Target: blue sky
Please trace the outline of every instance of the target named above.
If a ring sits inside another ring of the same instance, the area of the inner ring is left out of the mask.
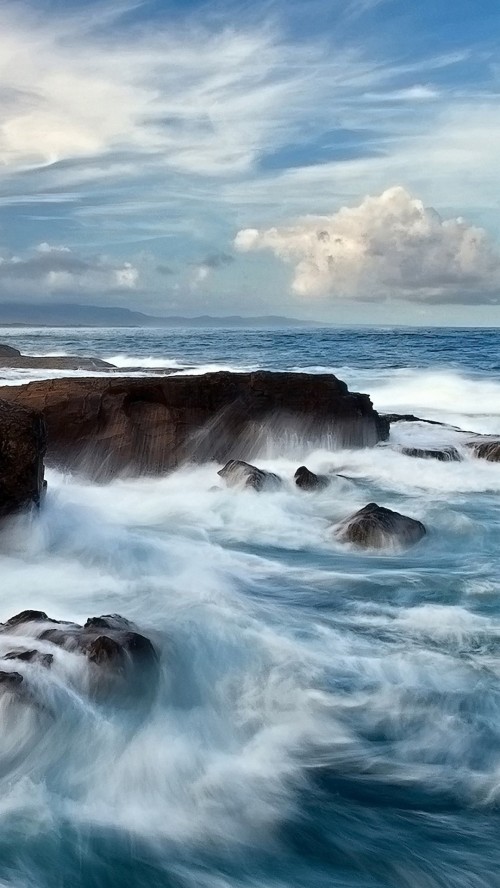
[[[500,324],[500,100],[500,5],[497,0],[311,0],[307,2],[93,2],[45,0],[29,3],[3,1],[0,11],[0,300],[69,301],[121,305],[158,314],[282,314],[340,322]]]

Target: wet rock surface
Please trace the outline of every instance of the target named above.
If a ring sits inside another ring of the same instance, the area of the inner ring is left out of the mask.
[[[228,487],[240,487],[251,488],[258,491],[279,489],[282,485],[282,480],[278,475],[261,469],[255,466],[240,460],[231,460],[217,473],[225,482]]]
[[[40,414],[32,410],[0,399],[0,519],[31,505],[39,505],[44,489],[44,457],[46,449],[46,430],[44,421]]]
[[[45,667],[48,668],[53,664],[53,655],[51,654],[43,653],[35,649],[31,650],[11,651],[4,655],[2,659],[7,660],[18,660],[22,662],[36,663]]]
[[[305,491],[311,491],[325,489],[330,483],[330,478],[325,475],[318,475],[309,470],[306,466],[301,466],[295,471],[294,479],[296,486]]]
[[[406,447],[401,449],[403,454],[411,457],[427,459],[433,459],[445,462],[458,462],[462,460],[462,458],[458,450],[453,445],[440,448],[412,448]]]
[[[423,423],[449,428],[458,428],[454,426],[450,426],[445,423],[435,420],[431,420],[416,416],[412,414],[398,414],[395,413],[391,414],[382,414],[384,419],[392,425],[400,422]]]
[[[83,625],[51,619],[44,611],[26,610],[12,617],[0,626],[0,636],[7,633],[11,644],[16,635],[25,639],[28,635],[32,644],[9,650],[0,657],[1,661],[38,666],[48,669],[54,664],[55,652],[50,651],[51,646],[84,656],[91,669],[91,688],[96,694],[131,691],[150,694],[154,692],[159,666],[158,652],[150,639],[136,631],[135,625],[119,615],[107,615],[91,618]],[[0,671],[0,687],[7,689],[14,683],[23,682],[23,676],[18,672]],[[20,679],[9,678],[13,675],[20,675]]]
[[[40,356],[22,355],[18,349],[4,344],[0,344],[0,367],[11,369],[38,369],[98,371],[103,370],[115,370],[114,365],[98,358],[82,356]]]
[[[471,448],[473,455],[480,459],[484,459],[491,462],[500,462],[500,440],[495,440],[490,439],[486,440],[479,440],[467,442],[467,446]]]
[[[16,358],[21,357],[21,352],[17,349],[11,346],[4,344],[0,343],[0,359],[9,358]]]
[[[0,671],[0,690],[8,690],[14,688],[19,685],[23,682],[23,677],[20,673],[16,672],[10,672]]]
[[[120,473],[159,473],[174,468],[184,461],[203,462],[213,460],[223,464],[230,459],[254,459],[270,439],[279,443],[298,440],[331,448],[372,446],[388,437],[390,424],[375,411],[368,395],[350,392],[345,383],[330,374],[321,375],[259,371],[254,373],[211,373],[200,376],[178,376],[136,379],[116,378],[55,379],[16,387],[8,386],[0,389],[0,396],[15,404],[39,410],[44,416],[48,431],[47,463],[62,468],[78,469],[101,481]]]
[[[370,503],[340,523],[335,530],[336,537],[343,542],[349,542],[364,548],[381,548],[395,545],[403,547],[407,547],[415,544],[426,535],[426,527],[419,521],[374,503]]]

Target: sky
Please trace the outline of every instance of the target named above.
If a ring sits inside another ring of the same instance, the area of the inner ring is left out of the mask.
[[[157,315],[281,315],[339,323],[500,325],[500,0],[257,0],[250,2],[51,0],[2,0],[0,7],[0,300],[123,306]]]

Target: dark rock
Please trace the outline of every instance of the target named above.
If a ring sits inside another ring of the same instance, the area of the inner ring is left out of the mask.
[[[0,358],[10,358],[21,357],[21,352],[17,349],[8,345],[4,344],[0,344]]]
[[[449,428],[457,428],[438,421],[425,419],[411,414],[383,414],[384,419],[392,425],[399,422],[417,422],[447,427]]]
[[[434,459],[440,461],[452,461],[457,462],[462,460],[462,457],[456,448],[451,446],[447,446],[442,448],[403,448],[402,453],[408,456],[412,457],[428,459]]]
[[[90,661],[98,665],[122,665],[124,660],[124,649],[116,640],[106,636],[98,636],[86,647],[85,652]]]
[[[39,505],[43,489],[44,471],[44,456],[46,448],[46,433],[45,424],[41,416],[32,410],[1,400],[0,405],[0,517],[4,517],[32,504]]]
[[[0,671],[0,687],[2,690],[14,688],[20,685],[23,681],[23,677],[20,673],[16,672],[10,672]]]
[[[457,426],[446,423],[440,421],[427,419],[410,414],[381,414],[382,418],[391,425],[402,422],[419,423],[423,423],[438,426],[467,434],[474,434],[474,432],[465,430]]]
[[[326,488],[330,482],[329,476],[321,475],[317,475],[309,470],[308,470],[306,466],[301,466],[296,471],[294,476],[295,484],[300,488],[307,491],[317,490]]]
[[[119,615],[114,614],[110,615],[105,615],[89,618],[84,625],[84,630],[103,629],[128,629],[133,625],[130,621]]]
[[[90,617],[84,625],[53,620],[43,612],[30,610],[17,615],[2,626],[3,632],[14,631],[20,626],[27,626],[23,633],[30,634],[48,645],[55,645],[74,654],[85,656],[89,662],[88,683],[86,676],[85,685],[92,697],[103,702],[113,699],[113,705],[133,707],[137,715],[152,703],[156,692],[159,675],[159,656],[151,640],[137,631],[131,622],[117,614]],[[34,664],[49,668],[55,659],[52,653],[44,653],[34,647],[10,651],[3,656],[3,660]],[[0,672],[0,691],[3,682],[5,689],[20,685],[22,678],[19,673]],[[23,699],[36,706],[41,706],[35,695],[30,694],[29,684],[22,691]]]
[[[496,440],[488,439],[490,440],[479,441],[481,440],[467,442],[467,446],[471,448],[474,456],[493,462],[500,462],[500,440]]]
[[[83,627],[77,624],[51,622],[51,626],[44,630],[38,637],[42,640],[62,647],[69,651],[79,651],[86,654],[93,662],[102,663],[115,657],[119,651],[127,653],[132,661],[141,662],[149,661],[156,663],[158,659],[154,645],[147,637],[135,631],[132,623],[118,614],[93,617],[88,619]]]
[[[140,633],[129,631],[118,636],[119,639],[125,650],[129,653],[131,657],[143,662],[148,662],[152,665],[158,663],[158,656],[155,648],[150,639]]]
[[[27,623],[38,622],[57,622],[50,619],[45,612],[33,610],[25,610],[12,617],[1,627],[8,630]]]
[[[32,356],[24,356],[19,353],[12,355],[5,355],[0,351],[0,367],[12,369],[30,369],[75,371],[79,370],[88,372],[106,370],[112,371],[116,369],[112,364],[96,358],[73,356],[48,356],[44,357]]]
[[[43,653],[37,650],[26,650],[22,651],[11,651],[4,655],[3,660],[18,660],[22,662],[36,663],[45,667],[48,668],[53,664],[53,655],[48,653]]]
[[[252,465],[240,460],[230,460],[218,473],[225,481],[229,487],[241,487],[252,488],[257,491],[270,490],[275,490],[282,486],[282,480],[276,474],[262,470]]]
[[[344,542],[350,542],[366,548],[381,548],[393,544],[408,546],[415,544],[427,533],[423,524],[419,521],[373,503],[369,504],[342,522],[336,529],[336,537]]]
[[[185,461],[200,462],[211,460],[224,464],[230,458],[254,460],[270,438],[280,446],[293,437],[314,446],[351,447],[371,446],[388,437],[390,424],[378,415],[366,394],[350,393],[345,384],[332,375],[261,372],[238,374],[224,372],[193,376],[132,379],[127,378],[59,379],[1,388],[0,396],[12,403],[41,410],[45,419],[49,435],[47,460],[51,465],[84,471],[100,481],[121,472],[158,473],[174,468]]]
[[[82,627],[76,627],[71,624],[62,629],[54,627],[49,628],[45,630],[38,636],[40,640],[49,642],[70,651],[74,651],[81,650],[84,644],[80,634]]]

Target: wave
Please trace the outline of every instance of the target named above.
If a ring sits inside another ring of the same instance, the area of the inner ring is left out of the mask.
[[[59,619],[81,622],[102,613],[120,613],[155,641],[160,657],[160,676],[151,699],[128,702],[94,696],[86,657],[38,640],[31,631],[0,632],[0,670],[21,672],[30,695],[24,699],[0,689],[0,887],[32,888],[113,886],[184,888],[452,888],[492,888],[499,871],[500,741],[498,559],[500,465],[473,458],[458,431],[417,422],[394,424],[388,443],[369,450],[264,450],[258,464],[284,477],[282,489],[266,493],[225,488],[214,464],[186,466],[162,478],[124,478],[98,485],[51,470],[46,501],[39,515],[14,519],[0,536],[1,622],[23,609],[38,608]],[[347,360],[331,367],[311,359],[308,372],[334,372],[354,390],[368,391],[378,410],[414,414],[480,432],[500,430],[500,383],[496,379],[448,369],[358,368]],[[333,525],[371,500],[424,521],[428,536],[408,551],[359,552],[334,540]],[[144,370],[190,373],[250,368],[250,360],[185,360],[151,351],[145,359],[122,345],[104,349],[125,373],[149,360]],[[304,493],[295,487],[292,476],[300,462],[317,472],[342,473],[321,493]],[[402,446],[436,446],[453,442],[464,460],[446,463],[411,458],[399,452]],[[18,645],[54,654],[52,668],[1,658]],[[33,371],[14,371],[10,384],[41,376]],[[46,377],[90,374],[50,372]],[[292,354],[287,363],[303,371]]]
[[[155,637],[161,653],[161,680],[151,709],[139,721],[119,708],[90,698],[85,658],[57,649],[51,672],[29,664],[18,665],[40,706],[21,706],[4,695],[0,703],[0,879],[7,848],[13,847],[28,883],[47,888],[53,875],[40,848],[50,849],[62,870],[62,884],[115,884],[124,861],[129,869],[127,885],[168,884],[174,871],[178,885],[365,885],[363,871],[380,872],[376,887],[460,885],[453,867],[477,869],[476,885],[486,885],[498,858],[496,842],[484,849],[499,787],[495,750],[500,742],[496,652],[500,622],[476,584],[497,580],[488,563],[496,552],[500,517],[490,490],[500,490],[500,467],[474,462],[415,466],[416,462],[380,447],[376,451],[302,454],[312,468],[341,466],[357,480],[339,479],[321,495],[304,494],[292,486],[293,463],[284,458],[263,463],[288,479],[282,491],[262,495],[219,487],[215,465],[187,467],[161,479],[125,479],[98,486],[49,471],[49,494],[40,519],[14,521],[0,555],[3,579],[2,620],[27,607],[37,607],[58,618],[81,621],[94,614],[118,611]],[[330,524],[372,497],[423,519],[429,528],[428,540],[406,554],[358,554],[333,543]],[[0,656],[16,642],[33,646],[33,637],[1,634]],[[404,848],[406,863],[397,864],[399,848]],[[276,854],[280,858],[281,880],[275,870]],[[80,848],[79,864],[69,847]]]

